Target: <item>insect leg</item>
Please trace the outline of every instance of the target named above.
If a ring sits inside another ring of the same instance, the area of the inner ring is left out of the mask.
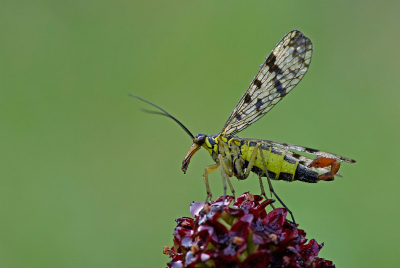
[[[283,202],[276,193],[273,188],[270,177],[269,176],[267,168],[266,163],[261,147],[260,148],[258,144],[257,145],[255,149],[256,150],[257,148],[260,152],[261,157],[263,165],[265,171],[265,175],[267,178],[268,183],[269,185],[270,191],[278,200],[282,205],[289,213],[291,216],[293,223],[296,224],[293,214],[289,209]],[[261,180],[261,176],[259,176],[260,182],[260,184],[262,184]],[[261,190],[264,192],[264,189]]]
[[[221,169],[223,169],[225,175],[226,175],[225,177],[228,182],[231,191],[233,195],[234,197],[235,195],[235,191],[230,181],[229,177],[233,175],[233,174],[232,170],[229,169],[226,162],[225,163],[224,158],[220,153],[218,156],[219,162]]]
[[[261,194],[265,199],[269,199],[268,198],[265,193],[265,190],[263,185],[262,178],[263,177],[259,176],[259,180],[261,192]]]
[[[254,149],[250,158],[250,160],[245,172],[240,178],[241,179],[246,179],[248,176],[253,167],[254,163],[256,157],[258,152],[260,151],[261,156],[263,164],[264,164],[264,168],[266,171],[266,164],[262,150],[259,144],[257,144]],[[268,199],[266,195],[261,177],[260,175],[259,177],[260,186],[261,190],[261,194],[265,197],[263,198]],[[274,208],[272,204],[270,205]]]
[[[340,167],[340,162],[337,161],[333,159],[320,156],[317,156],[313,161],[308,167],[317,167],[322,168],[324,167],[331,166],[331,171],[323,174],[319,175],[318,180],[330,181],[334,180],[334,176],[338,171]]]
[[[229,176],[225,177],[227,178],[228,184],[229,186],[234,199],[235,201],[235,191],[231,183]]]
[[[250,158],[250,160],[245,173],[240,179],[246,179],[251,171],[254,164],[254,162],[258,152],[260,152],[260,153],[264,167],[264,170],[268,170],[266,168],[266,162],[261,148],[259,144],[257,144],[254,149]],[[265,193],[265,192],[261,176],[259,176],[260,187],[263,195],[265,199],[268,199]],[[272,185],[269,180],[270,190],[271,190]],[[271,205],[273,209],[275,208],[272,203]],[[274,191],[271,191],[271,197],[273,192]]]
[[[254,165],[255,160],[258,152],[259,146],[259,144],[257,144],[254,149],[250,158],[250,160],[247,166],[244,174],[239,177],[237,177],[241,180],[242,180],[246,179],[249,175]]]
[[[259,176],[259,180],[261,191],[261,195],[264,196],[264,197],[267,201],[268,197],[266,195],[262,180],[262,176]],[[271,202],[270,206],[274,209],[275,209],[275,207]],[[271,198],[272,196],[272,191],[271,193]]]
[[[270,178],[267,171],[266,162],[261,148],[259,144],[257,144],[252,154],[248,165],[245,174],[239,179],[243,179],[247,178],[253,166],[258,152],[260,152],[261,157],[263,165],[268,182],[270,190],[270,191],[278,200],[287,211],[288,211],[292,218],[294,224],[296,224],[295,221],[293,214],[291,211],[283,202],[275,192],[272,185]],[[265,192],[262,186],[262,192],[263,190],[265,196]],[[260,178],[261,183],[259,184],[262,185],[262,182]]]
[[[226,188],[227,190],[226,181],[227,175],[225,171],[225,167],[226,167],[225,163],[221,154],[219,154],[218,157],[219,161],[221,164],[221,173],[222,177],[223,185],[224,192],[223,199],[221,206],[221,209],[222,211],[225,203],[226,195]]]
[[[261,190],[261,194],[263,195],[265,199],[269,199],[268,198],[265,193],[265,191],[262,180],[262,176],[259,176],[259,181]],[[260,153],[263,165],[265,171],[267,171],[266,162],[263,154],[262,151],[261,147],[258,146],[258,148],[260,151]],[[274,210],[275,208],[275,207],[272,203],[271,206]],[[271,193],[271,198],[272,196],[272,191]],[[269,178],[268,176],[267,178]]]
[[[217,169],[219,166],[218,164],[214,164],[214,165],[207,166],[203,175],[203,179],[206,185],[207,196],[206,199],[205,203],[208,203],[206,202],[211,201],[212,195],[211,191],[210,190],[208,179],[208,174],[209,174]]]

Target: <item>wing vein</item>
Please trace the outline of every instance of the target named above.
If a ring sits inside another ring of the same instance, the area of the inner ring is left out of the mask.
[[[229,135],[234,135],[247,127],[259,119],[269,111],[299,83],[307,71],[312,58],[312,42],[299,31],[295,30],[285,35],[260,67],[258,73],[250,84],[248,89],[239,101],[222,129],[222,133]]]

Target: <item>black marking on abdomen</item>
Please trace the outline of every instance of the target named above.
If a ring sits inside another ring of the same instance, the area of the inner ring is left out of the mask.
[[[282,152],[278,150],[273,147],[272,146],[271,153],[273,153],[278,155],[282,155]]]
[[[276,173],[268,170],[268,174],[270,178],[271,179],[275,180],[276,176]]]
[[[268,144],[261,143],[260,146],[261,149],[264,150],[268,150],[269,152],[269,148],[272,146]]]
[[[285,161],[291,164],[294,164],[298,161],[294,158],[286,155],[284,157],[284,161]]]
[[[252,172],[256,173],[259,177],[260,176],[263,174],[263,170],[255,166],[252,167]],[[243,171],[244,170],[248,167],[249,161],[245,160],[242,166]],[[240,178],[238,177],[238,179],[242,179]]]
[[[293,174],[284,172],[281,172],[279,175],[279,179],[282,180],[290,182],[293,180]]]
[[[241,120],[241,115],[240,114],[236,114],[235,116],[237,120]]]
[[[294,180],[297,180],[310,183],[314,183],[318,182],[318,178],[319,174],[316,172],[300,164],[299,164],[296,169]]]

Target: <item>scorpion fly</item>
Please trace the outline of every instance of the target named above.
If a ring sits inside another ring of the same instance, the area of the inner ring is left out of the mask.
[[[299,83],[308,70],[311,60],[313,48],[311,40],[297,30],[293,30],[284,36],[262,65],[247,90],[239,101],[227,120],[220,133],[213,135],[198,134],[194,136],[182,123],[163,109],[156,105],[137,96],[131,95],[157,108],[163,112],[155,112],[169,117],[179,124],[191,138],[193,142],[182,163],[182,171],[186,173],[190,161],[194,154],[202,147],[209,152],[215,163],[206,167],[203,176],[207,192],[206,202],[210,201],[212,197],[208,180],[208,174],[220,168],[224,185],[224,197],[226,193],[226,180],[234,196],[234,190],[229,178],[234,176],[240,180],[245,180],[252,171],[258,176],[262,194],[266,199],[262,178],[266,176],[270,191],[289,212],[294,223],[293,214],[276,194],[270,180],[281,180],[291,182],[296,180],[311,183],[334,180],[334,176],[342,176],[338,172],[341,162],[355,163],[355,160],[318,150],[291,144],[265,140],[241,138],[234,135],[243,130],[258,120],[269,111]],[[316,155],[315,159],[310,158],[292,151],[292,150]]]

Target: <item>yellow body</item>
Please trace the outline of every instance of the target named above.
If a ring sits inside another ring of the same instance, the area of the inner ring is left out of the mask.
[[[245,140],[238,137],[227,137],[221,134],[207,137],[203,145],[207,150],[218,165],[219,163],[218,154],[221,154],[227,167],[228,167],[231,173],[239,179],[247,179],[244,177],[244,170],[247,166],[255,149],[258,144],[261,149],[257,153],[253,166],[252,171],[261,176],[265,176],[265,170],[260,151],[262,152],[270,178],[276,180],[280,180],[280,174],[284,172],[284,180],[289,181],[293,181],[299,162],[293,158],[288,159],[283,152],[272,146],[267,144],[258,142]]]

